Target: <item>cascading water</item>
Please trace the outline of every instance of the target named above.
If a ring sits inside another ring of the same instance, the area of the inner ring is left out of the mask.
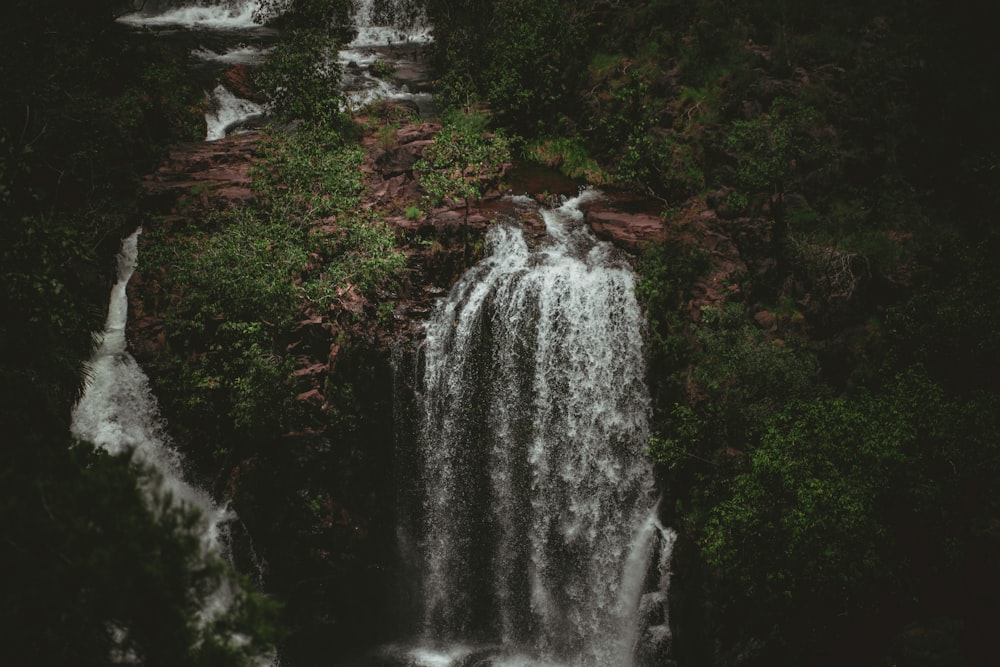
[[[657,523],[653,476],[644,450],[648,435],[649,400],[643,377],[642,314],[635,300],[632,272],[607,243],[597,242],[583,226],[580,203],[599,194],[587,191],[557,208],[541,212],[551,240],[536,250],[530,249],[518,227],[498,225],[487,236],[489,256],[466,273],[437,308],[427,327],[418,409],[422,413],[418,441],[423,504],[415,521],[421,533],[412,539],[422,559],[423,638],[420,647],[409,651],[410,664],[629,666],[663,659],[670,650],[665,598],[674,533]]]
[[[260,7],[260,0],[144,0],[135,4],[137,11],[122,17],[118,21],[137,26],[177,26],[189,29],[196,28],[204,28],[216,30],[237,30],[257,27],[254,21],[254,14]]]
[[[218,85],[213,89],[210,99],[210,109],[205,113],[206,123],[206,141],[213,141],[226,137],[229,130],[233,127],[264,115],[265,111],[263,107],[249,100],[237,97],[223,85]]]
[[[117,280],[112,289],[104,331],[95,336],[95,351],[86,365],[86,383],[83,394],[71,414],[71,432],[78,440],[90,442],[114,455],[131,449],[136,463],[155,472],[154,476],[144,477],[148,496],[168,496],[173,503],[196,509],[202,514],[199,529],[203,554],[210,557],[226,557],[226,526],[236,518],[231,511],[215,504],[209,494],[185,481],[180,457],[164,431],[157,404],[147,377],[127,349],[125,334],[128,308],[126,286],[137,266],[139,229],[125,239],[117,259]],[[207,598],[199,620],[208,622],[231,607],[232,593],[224,580],[222,585]],[[127,634],[127,628],[114,628],[120,639]],[[230,640],[238,644],[245,641],[244,637],[235,634]],[[260,665],[272,664],[273,656],[261,660]]]
[[[151,391],[147,377],[127,350],[125,332],[128,308],[126,286],[136,267],[138,252],[138,236],[142,232],[138,230],[124,240],[117,261],[117,281],[112,289],[104,331],[96,336],[97,346],[86,367],[87,381],[83,395],[72,412],[71,430],[76,438],[90,442],[114,454],[133,449],[136,462],[153,468],[160,476],[164,491],[169,492],[174,499],[198,509],[204,517],[203,540],[206,549],[221,551],[221,526],[231,517],[228,511],[215,505],[207,494],[184,481],[180,457],[173,448],[163,429],[156,400]]]
[[[396,43],[426,43],[431,41],[429,25],[422,0],[353,0],[352,20],[357,33],[351,43],[352,47],[381,46]]]
[[[372,74],[371,67],[377,61],[384,61],[396,68],[413,67],[418,47],[429,44],[432,40],[430,27],[421,0],[353,0],[352,22],[356,31],[354,39],[339,52],[339,60],[344,72],[343,83],[347,102],[351,109],[359,109],[378,100],[389,99],[413,102],[424,116],[429,115],[432,108],[432,98],[429,92],[411,90],[408,84],[388,81]]]
[[[219,51],[201,46],[192,50],[191,55],[199,62],[228,68],[234,65],[259,66],[272,50],[258,43],[266,36],[267,32],[253,18],[260,8],[261,0],[143,0],[136,4],[138,11],[124,16],[118,21],[137,27],[172,31],[179,28],[204,38],[212,35],[214,40],[240,40]],[[206,93],[207,109],[205,114],[207,142],[224,138],[231,130],[265,114],[265,109],[257,103],[237,96],[220,83]]]

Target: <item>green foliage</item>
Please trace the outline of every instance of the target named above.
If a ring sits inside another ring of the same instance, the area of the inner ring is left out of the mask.
[[[382,79],[388,79],[395,75],[395,66],[391,63],[382,59],[378,59],[371,65],[370,72],[376,77]]]
[[[796,346],[795,342],[770,339],[758,328],[750,323],[743,305],[729,303],[721,310],[707,308],[702,310],[702,321],[695,332],[695,338],[701,349],[689,380],[705,395],[704,408],[715,432],[715,446],[739,446],[750,441],[761,428],[765,419],[788,400],[814,396],[823,389],[818,380],[818,364],[812,355]]]
[[[749,596],[780,605],[792,600],[811,606],[821,603],[852,604],[868,586],[892,575],[893,564],[886,543],[886,527],[879,518],[878,503],[887,484],[901,463],[903,442],[913,436],[906,421],[885,419],[882,405],[865,396],[846,399],[819,399],[809,402],[792,402],[767,420],[767,430],[749,456],[747,471],[735,476],[731,498],[715,506],[705,529],[703,552],[709,562],[737,576]]]
[[[597,52],[592,57],[588,67],[588,71],[591,77],[599,79],[608,77],[614,75],[624,64],[627,58],[622,54],[610,54],[601,52]]]
[[[480,199],[489,188],[495,186],[504,166],[511,158],[507,139],[501,134],[490,134],[485,132],[488,116],[478,113],[455,113],[446,118],[441,131],[437,134],[433,145],[426,150],[425,157],[414,164],[414,172],[418,177],[421,185],[428,193],[431,206],[450,200],[465,201],[467,208],[470,200]]]
[[[25,216],[5,222],[0,231],[0,257],[5,273],[0,290],[0,308],[5,314],[0,326],[0,343],[8,360],[0,369],[6,405],[22,407],[4,413],[3,417],[19,420],[35,413],[42,404],[54,411],[63,410],[73,400],[79,380],[79,362],[88,355],[92,343],[88,332],[99,328],[102,316],[96,304],[100,302],[102,282],[96,269],[94,247],[98,234],[107,233],[106,222],[92,211],[77,215]]]
[[[529,144],[526,148],[529,157],[534,160],[544,165],[557,168],[563,173],[571,178],[578,179],[584,179],[591,184],[602,184],[611,179],[601,168],[599,164],[590,156],[583,142],[578,139],[562,137],[546,137]]]
[[[919,368],[897,376],[884,394],[792,401],[767,419],[767,429],[748,458],[747,467],[730,484],[731,497],[715,506],[702,534],[703,554],[745,593],[754,609],[789,634],[779,640],[801,646],[821,638],[823,627],[834,623],[836,618],[862,613],[872,602],[871,591],[899,585],[900,579],[919,588],[922,571],[910,571],[908,535],[921,534],[921,549],[932,554],[939,566],[955,573],[963,557],[951,552],[957,544],[968,544],[980,517],[995,512],[995,501],[985,494],[983,480],[1000,466],[999,426],[983,412],[994,409],[996,397],[977,396],[966,400],[951,399]],[[982,506],[965,513],[968,506],[951,494],[963,484]],[[808,631],[800,636],[787,632],[797,627]]]
[[[344,128],[347,124],[344,117],[345,102],[339,88],[341,72],[337,53],[340,45],[346,38],[345,27],[350,24],[351,0],[263,0],[255,12],[256,22],[280,26],[283,31],[282,38],[255,78],[257,86],[267,96],[273,116],[283,121],[302,121],[310,125]]]
[[[614,66],[591,67],[592,94],[599,105],[595,120],[596,127],[595,138],[601,151],[614,165],[613,177],[616,181],[662,196],[680,200],[703,190],[705,183],[697,147],[693,142],[683,141],[680,134],[669,125],[671,104],[662,81],[658,63],[654,61],[635,62],[623,59]]]
[[[138,82],[124,91],[113,103],[113,111],[116,115],[116,123],[123,128],[127,128],[132,137],[149,136],[151,140],[162,143],[156,147],[163,151],[168,143],[178,141],[194,141],[204,138],[205,126],[204,114],[199,99],[200,94],[191,83],[188,71],[179,63],[169,59],[164,59],[149,64],[139,72]]]
[[[369,127],[379,128],[389,125],[419,121],[419,113],[410,106],[392,100],[384,99],[375,101],[367,106],[365,110]]]
[[[204,350],[208,355],[188,357],[188,362],[170,369],[160,380],[173,397],[182,386],[181,399],[200,417],[207,418],[215,412],[228,415],[233,428],[242,433],[274,433],[281,425],[281,410],[288,394],[289,362],[282,359],[275,339],[290,326],[301,290],[294,282],[306,266],[305,232],[285,224],[275,224],[247,210],[218,215],[216,234],[187,240],[173,239],[168,243],[154,232],[149,235],[149,249],[143,251],[142,270],[161,277],[162,285],[182,298],[166,314],[171,346],[179,350]]]
[[[737,181],[741,189],[751,197],[781,195],[790,187],[796,176],[810,166],[822,161],[828,150],[823,135],[825,125],[822,116],[814,109],[785,98],[775,100],[769,113],[749,121],[735,121],[727,138],[726,147],[737,161]]]
[[[253,187],[262,199],[261,203],[276,216],[283,216],[299,225],[355,207],[360,201],[361,175],[358,169],[364,156],[361,147],[344,140],[343,135],[327,127],[311,127],[270,139],[263,146],[262,160],[252,167]]]
[[[884,317],[885,364],[891,369],[915,364],[923,365],[937,382],[957,393],[965,393],[974,390],[997,391],[1000,366],[996,352],[1000,347],[1000,309],[994,296],[996,281],[994,265],[997,240],[995,236],[971,248],[964,244],[946,245],[948,272],[938,271],[922,276],[926,283],[906,299],[889,307]]]
[[[390,150],[395,146],[396,142],[395,135],[400,126],[398,123],[390,123],[379,127],[377,134],[378,145],[384,150]]]
[[[651,386],[655,394],[664,398],[669,395],[677,397],[678,374],[686,365],[693,350],[685,335],[687,326],[680,308],[684,295],[707,266],[707,259],[694,243],[686,243],[678,239],[670,239],[645,248],[638,268],[639,280],[636,286],[636,296],[647,315],[649,343],[647,354]]]
[[[5,83],[5,93],[0,104],[0,195],[7,205],[14,205],[24,212],[58,208],[71,210],[104,197],[130,197],[140,174],[151,168],[168,142],[191,137],[193,124],[203,123],[198,107],[200,95],[183,77],[179,60],[153,46],[143,49],[130,44],[115,25],[107,2],[86,3],[96,12],[53,0],[35,3],[20,2],[7,13],[0,34],[0,77]],[[17,216],[4,213],[4,218],[13,219]]]
[[[743,305],[731,303],[721,310],[707,307],[701,312],[701,320],[694,326],[666,313],[655,320],[650,357],[651,383],[656,406],[654,434],[649,443],[649,456],[664,469],[678,515],[676,521],[690,531],[699,531],[709,513],[727,494],[733,475],[741,471],[746,453],[754,448],[767,427],[768,418],[792,400],[811,400],[827,392],[818,373],[817,359],[792,341],[772,340],[750,322]],[[664,297],[653,291],[652,304]],[[666,293],[671,300],[679,297]]]
[[[335,233],[322,240],[323,256],[329,260],[321,274],[304,285],[312,300],[324,305],[329,304],[337,290],[352,286],[363,293],[387,290],[395,286],[397,277],[406,265],[405,255],[397,248],[395,237],[390,227],[376,217],[359,214],[340,226]]]
[[[540,119],[555,121],[585,63],[581,59],[586,52],[584,25],[569,3],[558,0],[534,1],[518,0],[501,4],[479,0],[465,0],[458,2],[432,0],[427,3],[428,14],[435,27],[435,60],[445,74],[439,84],[439,95],[447,107],[468,108],[471,102],[482,99],[497,108],[507,111],[515,122],[532,123]]]
[[[359,211],[361,147],[344,141],[328,127],[310,127],[289,135],[275,135],[264,146],[261,160],[252,170],[257,206],[214,214],[203,225],[204,229],[169,237],[156,230],[146,234],[141,263],[144,274],[155,276],[163,289],[177,297],[167,309],[168,345],[176,353],[162,360],[162,369],[155,375],[168,417],[176,429],[207,430],[215,445],[211,459],[227,457],[237,438],[270,437],[289,427],[296,388],[290,377],[294,362],[285,349],[298,309],[308,302],[323,313],[350,290],[359,295],[383,294],[394,286],[397,275],[405,267],[405,257],[396,247],[394,235],[377,217]]]
[[[183,311],[174,311],[172,315],[183,320],[193,333],[211,329],[214,323],[226,320],[248,320],[258,318],[278,327],[287,325],[292,315],[297,289],[292,281],[303,271],[308,258],[306,249],[302,247],[305,232],[290,225],[274,222],[248,210],[217,214],[214,223],[218,228],[213,234],[184,241],[177,239],[165,244],[154,230],[148,237],[153,245],[141,262],[152,269],[169,267],[169,275],[163,276],[178,285],[184,304]]]
[[[5,565],[19,572],[0,591],[0,620],[10,633],[0,652],[4,664],[58,665],[116,665],[115,657],[133,656],[145,664],[249,666],[275,639],[276,605],[252,593],[218,557],[204,553],[198,533],[201,517],[191,509],[177,506],[161,493],[147,503],[144,487],[156,488],[156,479],[139,480],[128,454],[112,457],[83,444],[70,449],[67,436],[12,442],[0,476],[5,493],[0,512],[6,535],[0,554]],[[211,597],[221,586],[229,589],[234,606],[203,624],[198,619]],[[243,645],[233,641],[236,632],[247,640]]]
[[[267,96],[273,116],[286,121],[301,120],[313,125],[336,127],[343,124],[342,115],[344,100],[338,86],[341,74],[337,56],[338,43],[323,33],[310,30],[299,30],[287,34],[268,59],[256,77],[256,84]]]

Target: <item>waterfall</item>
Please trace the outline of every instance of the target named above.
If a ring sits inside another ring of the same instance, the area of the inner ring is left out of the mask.
[[[105,329],[95,336],[95,350],[86,365],[84,393],[72,411],[71,432],[76,439],[90,442],[114,455],[132,449],[135,463],[153,470],[155,475],[145,480],[147,494],[165,494],[174,502],[199,510],[202,518],[199,528],[202,548],[204,555],[226,556],[226,524],[236,518],[232,512],[215,504],[209,495],[184,479],[182,461],[165,432],[157,404],[147,377],[127,349],[125,334],[128,307],[126,287],[137,265],[139,229],[123,241],[117,260],[117,280],[111,291]],[[198,621],[208,622],[231,606],[232,594],[226,582],[209,596]],[[116,634],[123,639],[127,629],[115,628]],[[240,644],[245,638],[234,634],[232,641]]]
[[[429,25],[422,0],[353,0],[352,7],[353,24],[358,32],[350,45],[354,48],[388,45],[395,43],[425,43],[431,41]]]
[[[352,22],[356,32],[354,38],[339,53],[338,59],[343,69],[342,86],[349,109],[357,110],[382,99],[403,100],[414,103],[424,117],[432,112],[432,97],[429,92],[410,89],[409,84],[396,80],[385,80],[372,74],[371,67],[377,60],[389,63],[395,68],[412,68],[416,57],[416,48],[432,43],[431,28],[421,0],[354,0],[352,6]]]
[[[206,493],[185,481],[180,457],[165,433],[156,400],[152,393],[147,376],[126,348],[125,328],[128,308],[126,286],[136,267],[140,229],[125,239],[117,259],[117,281],[112,288],[104,331],[96,336],[95,351],[86,365],[86,383],[83,394],[72,412],[71,431],[76,438],[91,442],[115,455],[132,448],[137,463],[151,467],[162,479],[162,490],[169,493],[175,500],[198,509],[204,517],[203,540],[205,548],[218,552],[222,551],[221,536],[223,523],[231,518],[228,511],[218,507]]]
[[[252,119],[261,117],[265,112],[263,107],[251,101],[236,96],[224,86],[220,84],[216,86],[210,97],[210,109],[205,113],[206,123],[206,141],[212,141],[225,138],[228,131]]]
[[[541,212],[551,240],[533,250],[516,226],[495,226],[486,237],[488,256],[465,274],[437,307],[427,326],[419,397],[419,473],[423,496],[416,547],[422,552],[423,644],[409,655],[418,664],[457,664],[486,645],[487,664],[554,664],[629,667],[669,653],[666,595],[673,533],[657,522],[653,475],[644,451],[649,432],[642,343],[643,317],[634,297],[634,275],[610,245],[596,241],[582,223],[581,202],[600,195],[590,189],[556,209]]]

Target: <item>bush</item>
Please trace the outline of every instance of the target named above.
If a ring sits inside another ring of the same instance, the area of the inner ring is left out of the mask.
[[[342,134],[329,127],[308,127],[289,134],[279,134],[264,142],[261,160],[252,168],[253,188],[259,194],[262,204],[272,216],[291,218],[298,226],[355,207],[360,202],[361,174],[359,170],[363,157],[363,149],[345,140]]]
[[[342,116],[345,105],[339,86],[341,72],[337,54],[337,43],[324,34],[308,30],[292,31],[280,42],[257,75],[256,85],[265,95],[274,116],[283,121],[301,120],[313,125],[334,127],[344,125]]]
[[[396,247],[393,232],[375,216],[354,210],[359,200],[361,147],[347,143],[328,127],[312,127],[272,138],[264,145],[263,158],[253,169],[253,184],[258,195],[256,207],[213,214],[199,230],[185,237],[169,238],[155,230],[143,236],[150,247],[140,255],[144,273],[155,277],[166,292],[177,296],[167,311],[168,345],[179,354],[163,359],[156,379],[165,403],[164,408],[175,428],[202,430],[211,424],[213,449],[200,454],[217,460],[227,455],[236,435],[241,439],[271,437],[288,428],[295,412],[290,409],[297,390],[290,377],[294,365],[285,348],[298,312],[307,303],[323,314],[349,289],[369,298],[392,289],[406,258]]]
[[[376,77],[380,79],[388,79],[395,75],[395,66],[391,63],[382,59],[377,59],[372,65],[370,69],[371,73]]]
[[[766,419],[766,430],[748,457],[747,466],[729,485],[730,495],[713,508],[700,536],[704,555],[758,614],[757,631],[780,631],[770,638],[796,652],[826,640],[830,629],[873,611],[882,591],[903,590],[918,599],[924,587],[933,591],[928,568],[914,561],[933,562],[929,569],[955,577],[970,557],[997,565],[996,557],[980,552],[972,536],[986,516],[995,516],[998,508],[984,481],[1000,469],[1000,428],[986,416],[996,409],[997,398],[980,395],[960,400],[950,397],[918,367],[897,375],[882,395],[860,392],[849,397],[791,400]],[[917,560],[908,557],[916,550],[923,555]]]
[[[602,184],[607,182],[611,179],[601,168],[599,164],[591,157],[582,141],[578,139],[559,137],[541,138],[527,146],[528,157],[546,166],[557,168],[564,174],[575,179],[583,179],[592,184]]]
[[[825,121],[817,110],[786,98],[779,98],[773,102],[770,112],[752,120],[734,122],[726,140],[726,147],[737,163],[737,184],[753,204],[759,206],[762,198],[768,199],[773,195],[782,195],[791,189],[795,180],[823,161],[831,151],[825,136]]]
[[[510,158],[509,141],[501,134],[489,134],[484,131],[490,117],[481,113],[463,113],[455,112],[445,118],[442,129],[435,137],[434,144],[425,151],[425,156],[414,165],[414,172],[428,195],[429,203],[432,207],[448,200],[465,202],[467,211],[470,201],[480,199],[490,187],[495,187]]]

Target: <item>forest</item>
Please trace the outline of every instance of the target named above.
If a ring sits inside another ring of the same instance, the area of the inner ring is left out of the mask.
[[[156,39],[137,39],[118,19],[135,8],[126,0],[11,0],[0,23],[0,387],[0,528],[2,663],[12,665],[250,665],[276,647],[284,665],[335,664],[392,638],[394,568],[391,447],[395,396],[388,340],[401,332],[398,304],[419,286],[407,259],[420,250],[453,282],[484,255],[483,232],[469,223],[511,164],[541,166],[577,183],[641,197],[668,232],[629,257],[646,323],[643,333],[651,418],[646,452],[663,495],[659,518],[677,532],[670,597],[671,655],[659,665],[987,665],[1000,609],[1000,303],[997,297],[1000,193],[1000,53],[993,34],[999,14],[989,0],[748,0],[426,0],[401,3],[434,27],[425,55],[433,72],[437,130],[434,146],[412,168],[424,195],[380,211],[363,181],[365,150],[390,150],[399,128],[422,121],[402,106],[346,107],[331,54],[351,39],[350,0],[263,0],[256,18],[276,32],[274,48],[250,86],[271,114],[251,171],[254,204],[216,211],[198,209],[202,193],[192,191],[189,217],[145,209],[141,183],[178,145],[203,139],[205,102],[186,54]],[[262,588],[237,566],[199,550],[191,510],[145,493],[155,473],[70,436],[70,416],[87,380],[85,366],[101,324],[120,239],[142,224],[145,306],[161,310],[165,341],[143,359],[169,430],[199,480],[237,508],[268,551],[274,577]],[[311,344],[340,356],[321,382],[322,407],[302,402],[293,356]],[[418,220],[447,204],[465,224],[449,238],[418,238],[394,219]],[[197,619],[222,581],[235,604],[208,624]],[[321,315],[335,339],[305,339],[300,322]],[[356,512],[363,531],[338,522],[342,506]],[[334,453],[309,450],[322,430]]]

